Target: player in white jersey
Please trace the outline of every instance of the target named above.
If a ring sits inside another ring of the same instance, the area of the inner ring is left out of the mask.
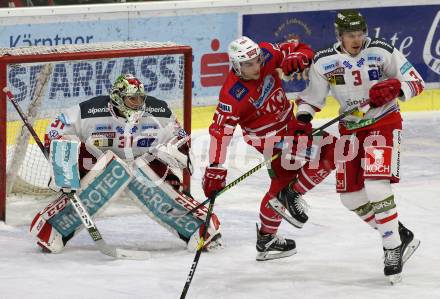
[[[419,241],[414,238],[413,233],[404,227],[399,221],[393,193],[390,183],[395,183],[399,181],[400,150],[402,121],[397,100],[405,101],[421,93],[424,87],[424,83],[419,74],[403,54],[384,40],[367,38],[367,25],[364,18],[359,12],[352,10],[343,10],[336,15],[335,26],[338,42],[326,49],[317,52],[309,73],[310,84],[298,97],[298,115],[307,115],[310,121],[316,112],[323,108],[329,90],[340,104],[340,113],[369,102],[368,110],[350,115],[340,122],[339,129],[345,152],[335,153],[335,161],[337,165],[337,190],[340,194],[342,203],[381,234],[383,248],[385,253],[384,272],[392,281],[399,281],[402,265],[418,246]]]
[[[80,141],[79,156],[79,174],[82,179],[88,174],[104,151],[108,151],[124,161],[135,174],[136,165],[142,165],[142,174],[152,178],[156,186],[152,187],[142,184],[138,177],[133,178],[126,188],[126,193],[151,217],[187,243],[194,247],[202,233],[199,229],[205,219],[205,211],[198,215],[190,215],[176,219],[167,214],[167,210],[173,207],[189,209],[198,204],[190,195],[183,192],[180,173],[184,171],[192,172],[188,142],[189,138],[181,127],[165,101],[160,100],[146,94],[142,83],[130,73],[118,77],[108,96],[98,96],[69,108],[59,116],[48,126],[45,136],[45,146],[49,148],[53,140],[62,139]],[[37,214],[31,226],[31,231],[38,239],[38,244],[47,252],[59,252],[80,228],[79,223],[74,225],[64,220],[77,215],[64,215],[68,202],[65,196],[61,196]],[[208,232],[207,247],[213,247],[220,244],[220,222],[214,213]],[[95,211],[88,211],[93,215],[109,203],[104,201]],[[111,186],[116,183],[107,180],[106,185]],[[97,185],[98,191],[103,192],[102,185]],[[84,189],[84,182],[81,180],[81,188]]]

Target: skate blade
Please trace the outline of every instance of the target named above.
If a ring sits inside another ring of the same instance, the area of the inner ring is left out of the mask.
[[[301,229],[304,225],[304,223],[300,222],[288,214],[288,211],[287,214],[285,208],[276,198],[272,198],[274,199],[269,200],[269,206],[281,216],[281,217],[294,226]]]
[[[403,255],[402,259],[402,263],[405,264],[408,259],[412,256],[419,246],[421,242],[420,241],[420,240],[414,238],[408,245]]]
[[[388,276],[389,281],[391,285],[394,285],[401,282],[402,281],[402,277],[401,273],[397,274],[396,274]]]
[[[288,257],[293,255],[297,253],[297,251],[295,247],[294,249],[287,251],[280,252],[276,253],[267,252],[258,252],[256,258],[257,261],[264,261],[282,258]]]

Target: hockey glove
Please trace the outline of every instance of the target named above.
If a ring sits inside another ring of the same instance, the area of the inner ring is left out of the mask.
[[[294,119],[290,121],[289,122],[287,126],[287,134],[285,135],[292,136],[303,135],[307,135],[311,134],[313,129],[311,124],[310,119],[303,119],[299,118],[301,119]]]
[[[370,106],[374,108],[379,107],[393,100],[400,95],[401,91],[401,82],[396,79],[387,79],[387,80],[377,83],[370,88],[369,93],[370,102]]]
[[[304,54],[300,52],[294,52],[286,55],[282,62],[281,66],[284,74],[288,76],[294,73],[301,73],[308,65],[309,67],[310,62],[307,56]]]
[[[214,193],[219,191],[225,187],[226,183],[227,170],[221,167],[208,166],[210,167],[206,167],[205,173],[203,178],[202,181],[202,187],[206,196],[211,197]]]

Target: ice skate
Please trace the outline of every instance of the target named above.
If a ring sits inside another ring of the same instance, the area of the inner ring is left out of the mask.
[[[406,262],[413,254],[416,251],[420,244],[420,240],[414,238],[414,234],[408,229],[400,222],[399,223],[399,234],[401,239],[402,245],[402,252],[403,256],[402,259],[402,263],[405,264]]]
[[[281,258],[286,257],[293,255],[297,252],[296,247],[295,241],[291,239],[286,239],[281,237],[274,234],[261,234],[257,224],[257,241],[256,246],[257,252],[256,261],[262,261]]]
[[[302,228],[305,223],[308,219],[308,216],[306,214],[307,206],[306,202],[302,198],[300,194],[290,188],[290,186],[286,186],[283,190],[279,192],[276,198],[269,200],[269,206],[287,221],[297,228]],[[287,214],[286,209],[288,212]]]
[[[390,280],[391,285],[398,283],[402,280],[401,271],[402,273],[402,245],[399,246],[393,249],[384,249],[384,253],[385,257],[384,262],[384,272],[385,276]]]

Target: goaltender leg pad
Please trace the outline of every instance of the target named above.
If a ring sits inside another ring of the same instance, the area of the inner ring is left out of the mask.
[[[112,201],[116,199],[129,183],[131,179],[131,174],[127,166],[123,161],[110,151],[107,151],[98,161],[90,171],[81,181],[81,188],[78,195],[80,199],[88,211],[90,215],[95,217],[104,210],[105,207]],[[82,222],[71,203],[68,201],[66,207],[51,217],[48,221],[63,237],[68,236],[77,230],[82,226]]]
[[[50,153],[49,160],[51,165],[53,181],[55,185],[58,189],[63,189],[78,190],[80,187],[80,178],[78,161],[79,157],[80,142],[72,140],[53,140],[50,145]]]
[[[30,233],[34,236],[38,238],[38,245],[42,247],[46,251],[54,253],[58,253],[62,251],[64,247],[65,242],[63,240],[63,236],[55,229],[52,226],[48,221],[48,220],[61,211],[67,206],[69,200],[66,194],[62,194],[62,195],[52,202],[35,216],[31,224]]]
[[[207,208],[203,207],[188,215],[182,216],[176,216],[166,212],[173,208],[179,211],[187,211],[200,204],[196,200],[176,190],[166,182],[153,171],[144,159],[138,158],[135,162],[135,166],[134,173],[135,177],[130,183],[127,188],[128,194],[131,199],[138,204],[143,211],[147,213],[151,218],[187,243],[189,247],[193,245],[192,239],[197,244],[197,239],[203,231],[200,229],[206,218]],[[205,248],[209,247],[209,243],[220,236],[220,223],[214,213],[211,220],[205,244]]]

